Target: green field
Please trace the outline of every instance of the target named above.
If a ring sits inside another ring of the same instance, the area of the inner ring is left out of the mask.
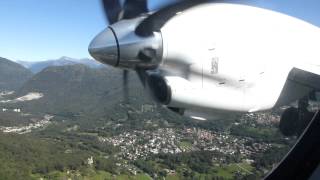
[[[255,169],[249,164],[247,163],[233,163],[228,165],[220,167],[215,167],[215,170],[217,170],[217,175],[226,179],[234,179],[234,174],[237,172],[241,173],[243,175],[248,175],[253,173],[251,171]]]
[[[178,144],[180,148],[186,150],[190,150],[192,146],[191,142],[187,141],[182,141]]]
[[[46,176],[34,175],[33,178],[38,180],[42,178],[44,180],[63,180],[67,179],[88,180],[151,180],[150,176],[149,176],[145,174],[129,175],[123,174],[117,175],[113,175],[108,172],[102,171],[95,171],[88,169],[84,171],[89,174],[84,175],[78,171],[74,171],[70,172],[71,171],[64,172],[60,172],[56,171],[52,172]]]

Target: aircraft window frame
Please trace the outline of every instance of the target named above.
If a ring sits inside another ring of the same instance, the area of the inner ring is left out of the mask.
[[[296,143],[288,153],[278,165],[278,166],[271,171],[266,177],[265,180],[282,179],[309,179],[310,177],[318,179],[319,177],[312,176],[317,169],[320,162],[320,130],[319,132],[320,126],[320,109],[314,116],[311,121],[302,134],[296,142]]]

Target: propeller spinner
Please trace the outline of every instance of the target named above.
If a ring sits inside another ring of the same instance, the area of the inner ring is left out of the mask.
[[[154,32],[152,36],[144,37],[138,36],[135,32],[136,28],[145,17],[138,17],[138,18],[126,20],[123,20],[111,25],[96,36],[91,43],[89,47],[89,51],[92,56],[97,60],[105,64],[117,67],[128,69],[134,69],[138,67],[145,69],[151,69],[157,66],[161,60],[162,54],[162,38],[160,33]]]

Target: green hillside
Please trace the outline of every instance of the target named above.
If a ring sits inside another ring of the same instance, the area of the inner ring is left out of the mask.
[[[32,73],[31,71],[25,68],[21,65],[4,58],[1,58],[0,56],[0,91],[5,90],[14,90],[21,87],[27,80],[31,78],[33,74]]]

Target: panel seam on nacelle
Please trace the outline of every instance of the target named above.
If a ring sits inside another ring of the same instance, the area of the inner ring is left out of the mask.
[[[110,29],[114,36],[116,41],[117,47],[117,52],[118,56],[117,57],[117,61],[115,65],[115,67],[119,66],[120,60],[120,50],[119,41],[116,34],[114,30],[111,26],[107,27]]]

